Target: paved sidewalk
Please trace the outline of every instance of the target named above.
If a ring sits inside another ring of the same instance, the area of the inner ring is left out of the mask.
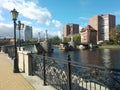
[[[0,52],[0,90],[56,90],[51,86],[43,86],[43,81],[39,78],[36,76],[28,76],[24,73],[20,74],[22,73],[13,73],[13,64],[11,62],[10,58],[8,58],[6,54]]]

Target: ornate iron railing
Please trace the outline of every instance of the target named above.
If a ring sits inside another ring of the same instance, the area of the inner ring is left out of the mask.
[[[31,54],[32,64],[32,70],[34,75],[38,75],[39,77],[43,79],[44,83],[44,85],[53,85],[56,89],[61,90],[120,90],[120,70],[118,69],[108,69],[110,68],[101,67],[93,65],[82,65],[76,62],[73,62],[70,57],[69,55],[66,59],[67,60],[62,60],[58,58],[53,58],[43,55],[41,55]],[[6,46],[1,48],[4,51],[2,52],[8,53],[8,54],[12,59],[14,56],[14,47],[12,46]]]
[[[120,88],[120,70],[114,69],[108,69],[106,68],[93,65],[82,65],[78,63],[70,61],[70,56],[65,60],[60,60],[58,57],[57,59],[42,55],[38,55],[32,54],[31,57],[32,57],[33,65],[33,74],[38,76],[43,79],[44,83],[44,85],[51,85],[55,87],[56,89],[61,90],[119,90]]]

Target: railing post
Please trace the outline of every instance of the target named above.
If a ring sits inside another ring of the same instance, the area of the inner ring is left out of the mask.
[[[32,74],[30,75],[34,76],[35,72],[34,74],[35,68],[34,70],[35,66],[35,61],[32,55],[32,50],[31,53],[29,55],[31,63],[31,70]],[[24,66],[23,68],[23,72],[26,72],[24,70]],[[24,59],[24,54],[23,57]],[[24,61],[23,60],[23,62],[24,62]]]
[[[46,82],[46,73],[45,66],[46,68],[45,56],[45,52],[43,52],[43,76],[44,80],[43,85],[46,86],[47,85]]]
[[[71,59],[69,54],[68,56],[67,63],[68,61],[67,65],[68,64],[67,68],[68,70],[67,69],[68,73],[68,90],[71,90]]]

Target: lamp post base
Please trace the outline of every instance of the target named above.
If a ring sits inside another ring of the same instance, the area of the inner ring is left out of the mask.
[[[13,72],[15,73],[19,73],[18,63],[18,59],[16,58],[14,58],[14,65]]]
[[[19,73],[19,69],[14,69],[13,73]]]

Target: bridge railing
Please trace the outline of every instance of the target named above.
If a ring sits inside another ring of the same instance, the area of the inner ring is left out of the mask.
[[[120,70],[114,69],[110,69],[103,67],[101,67],[93,65],[82,65],[77,62],[75,62],[71,61],[70,55],[66,60],[62,60],[58,58],[53,58],[43,55],[39,55],[31,54],[32,59],[33,63],[32,62],[33,68],[33,74],[38,76],[43,79],[44,83],[44,85],[51,85],[55,87],[56,89],[61,90],[110,90],[118,90],[120,87]]]

